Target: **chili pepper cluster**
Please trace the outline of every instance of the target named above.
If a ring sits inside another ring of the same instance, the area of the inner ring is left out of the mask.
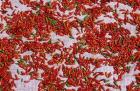
[[[0,3],[1,6],[0,11],[0,91],[15,91],[17,87],[16,81],[20,81],[25,84],[29,83],[33,80],[37,80],[39,83],[37,87],[37,91],[140,91],[140,21],[140,0],[52,0],[48,1],[42,0],[2,0]],[[14,75],[10,69],[12,65],[18,66],[21,70],[17,69]],[[28,8],[27,10],[18,9],[18,7],[12,2],[21,3],[21,6]],[[28,80],[21,79],[21,76],[26,76],[30,76]]]

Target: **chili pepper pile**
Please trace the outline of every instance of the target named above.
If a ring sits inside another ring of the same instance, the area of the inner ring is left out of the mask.
[[[28,84],[32,80],[39,80],[38,91],[140,91],[140,0],[49,0],[51,1],[43,0],[1,0],[0,3],[1,6],[0,11],[0,91],[15,91],[17,87],[16,81],[21,80],[24,84]],[[24,71],[17,70],[16,74],[13,75],[12,71],[10,70],[12,65],[16,65]],[[13,2],[20,3],[23,8],[19,9]],[[28,75],[30,79],[26,80],[20,79],[21,76],[25,76]],[[127,81],[132,78],[132,80],[128,82]]]

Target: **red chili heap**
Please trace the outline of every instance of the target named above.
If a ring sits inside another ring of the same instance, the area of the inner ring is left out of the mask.
[[[16,83],[20,81],[24,84],[27,84],[34,80],[39,82],[36,88],[40,91],[140,91],[140,21],[140,0],[49,0],[1,0],[0,3],[1,6],[0,11],[0,91],[19,91]],[[29,76],[29,80],[24,80],[22,76]],[[16,72],[11,71],[12,67],[18,71]]]

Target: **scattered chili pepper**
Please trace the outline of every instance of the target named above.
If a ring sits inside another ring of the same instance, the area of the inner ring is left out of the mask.
[[[44,2],[43,0],[38,1],[26,0],[19,0],[20,3],[31,8],[30,10],[24,11],[16,10],[17,6],[14,7],[10,0],[1,1],[1,8],[0,21],[7,22],[4,24],[0,22],[0,86],[0,90],[9,91],[14,91],[15,83],[14,85],[14,80],[20,80],[26,84],[31,80],[35,79],[40,81],[38,88],[39,91],[75,91],[73,88],[68,90],[65,86],[69,88],[73,87],[77,87],[77,91],[110,91],[109,87],[121,90],[121,86],[116,82],[122,81],[124,73],[128,73],[131,71],[131,67],[127,64],[136,64],[135,71],[140,69],[139,65],[140,57],[140,38],[139,34],[140,18],[140,14],[136,14],[135,10],[139,9],[139,5],[140,5],[138,0],[117,0],[114,4],[114,8],[108,5],[113,2],[110,0],[52,0],[48,2]],[[136,81],[125,87],[129,91],[138,91],[140,79],[139,73],[135,75]],[[17,69],[17,75],[13,78],[11,73],[9,71],[10,66],[14,63],[21,68],[25,70],[24,72]],[[103,65],[113,66],[114,72],[95,72]],[[137,27],[135,31],[137,31],[136,36],[130,36],[132,29],[124,28],[122,24],[127,25],[125,24],[129,23]],[[113,84],[109,83],[110,80],[103,79],[99,79],[101,75],[111,79],[114,74],[118,76],[117,78],[113,78]],[[121,4],[130,6],[132,8],[132,12],[126,9],[122,9],[118,10]],[[18,75],[29,75],[30,79],[25,81],[22,79],[20,79]],[[109,18],[114,19],[114,23],[106,23],[104,19],[105,18]],[[7,33],[10,37],[1,37],[3,32]],[[64,46],[69,44],[65,42],[74,42],[69,48]],[[118,12],[122,12],[125,18],[120,18]],[[13,11],[11,16],[7,14],[8,9]],[[30,52],[25,55],[20,55],[25,52]],[[103,14],[104,18],[98,20]],[[40,68],[44,73],[39,73]],[[54,32],[56,35],[52,36]],[[16,61],[13,59],[19,59]],[[106,85],[107,89],[104,89]],[[90,57],[85,57],[88,55]],[[109,33],[109,35],[105,34]],[[136,51],[132,51],[135,49]],[[41,74],[41,78],[39,77]]]

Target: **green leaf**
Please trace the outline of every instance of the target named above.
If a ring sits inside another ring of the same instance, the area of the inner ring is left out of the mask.
[[[87,81],[88,81],[88,77],[84,77],[84,80]]]
[[[73,38],[75,37],[71,36],[68,38],[75,39]]]
[[[37,78],[36,80],[43,80],[41,78]]]
[[[69,8],[65,5],[62,6],[67,10]]]
[[[27,66],[26,60],[22,58],[19,58],[21,59],[17,61],[19,65],[20,64],[24,64],[22,65]]]
[[[21,78],[21,82],[23,82],[23,78]]]
[[[20,58],[20,60],[18,60],[18,63],[24,63],[24,59]]]
[[[88,17],[87,13],[84,18],[85,21]]]
[[[123,44],[124,38],[122,36],[120,39],[120,44]]]
[[[135,58],[135,56],[131,55],[130,57],[130,61],[131,59],[133,61]]]
[[[0,53],[4,53],[4,50],[0,50]]]
[[[75,2],[74,6],[77,7],[79,3],[77,2]]]
[[[51,3],[49,2],[48,1],[47,6],[51,8]]]
[[[66,86],[69,87],[69,83],[67,82],[66,81]]]
[[[131,66],[127,66],[127,70],[130,70]]]
[[[11,26],[7,25],[6,24],[5,29],[10,29],[10,27]]]
[[[1,85],[0,87],[0,91],[3,91]]]
[[[114,85],[118,86],[116,81],[114,81]]]
[[[140,84],[139,83],[134,87],[139,88],[140,88]]]
[[[84,71],[86,71],[86,68],[83,66],[81,66],[81,69]]]
[[[69,62],[70,60],[70,58],[65,59]]]
[[[51,18],[47,18],[50,22],[52,25],[56,25],[57,21]]]
[[[105,83],[108,83],[109,81],[110,80],[105,80]]]
[[[31,77],[34,72],[35,71],[33,71],[29,73],[29,74]]]
[[[2,62],[0,62],[0,67],[3,67],[4,65],[4,63]]]
[[[77,59],[78,61],[78,59],[75,55],[74,58],[75,64],[77,62],[78,63]]]
[[[48,42],[50,45],[52,43],[50,39]]]

